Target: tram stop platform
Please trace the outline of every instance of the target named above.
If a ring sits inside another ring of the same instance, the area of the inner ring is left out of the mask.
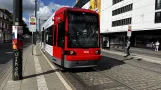
[[[71,85],[67,83],[69,83],[62,75],[58,70],[53,63],[52,63],[46,58],[42,52],[39,47],[39,45],[34,46],[33,50],[34,54],[33,56],[32,53],[32,45],[30,45],[30,46],[25,49],[24,48],[23,55],[23,78],[22,80],[14,81],[12,79],[12,69],[11,65],[7,72],[6,72],[4,80],[0,87],[0,90],[71,90],[75,88]]]

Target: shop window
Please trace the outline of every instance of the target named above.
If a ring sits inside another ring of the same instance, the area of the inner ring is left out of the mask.
[[[161,9],[161,0],[156,0],[155,8],[156,10]]]
[[[161,12],[156,12],[155,15],[155,23],[161,23]]]

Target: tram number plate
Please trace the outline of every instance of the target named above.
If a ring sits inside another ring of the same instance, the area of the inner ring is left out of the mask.
[[[84,51],[84,53],[89,53],[89,51]]]

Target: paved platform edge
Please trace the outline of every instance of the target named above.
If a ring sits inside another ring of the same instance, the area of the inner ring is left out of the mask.
[[[55,72],[57,76],[60,80],[67,90],[74,90],[72,89],[76,90],[74,86],[68,81],[62,73],[57,71],[58,72]],[[38,48],[41,52],[44,57],[50,66],[53,70],[57,69],[55,65],[51,63],[51,61],[45,56],[43,52],[40,48],[41,47],[37,46]]]
[[[153,57],[150,58],[144,55],[141,55],[133,54],[129,56],[132,57],[137,60],[140,60],[141,58],[141,60],[153,63],[157,64],[161,64],[161,60],[160,58]],[[114,51],[108,50],[108,51],[101,49],[102,53],[103,52],[114,54],[121,56],[125,56],[126,54],[123,52]],[[158,61],[159,59],[160,59],[160,61]]]

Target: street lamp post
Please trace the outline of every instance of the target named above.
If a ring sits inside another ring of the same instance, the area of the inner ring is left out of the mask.
[[[14,80],[18,80],[22,79],[22,59],[23,45],[22,40],[23,36],[23,32],[22,28],[23,30],[22,23],[23,25],[22,20],[22,0],[13,0],[13,19],[12,34],[12,46],[14,54],[13,55],[13,62],[12,79]]]
[[[36,24],[36,32],[34,34],[34,40],[33,40],[35,45],[36,45],[36,41],[37,29],[37,0],[35,0],[35,12]]]

